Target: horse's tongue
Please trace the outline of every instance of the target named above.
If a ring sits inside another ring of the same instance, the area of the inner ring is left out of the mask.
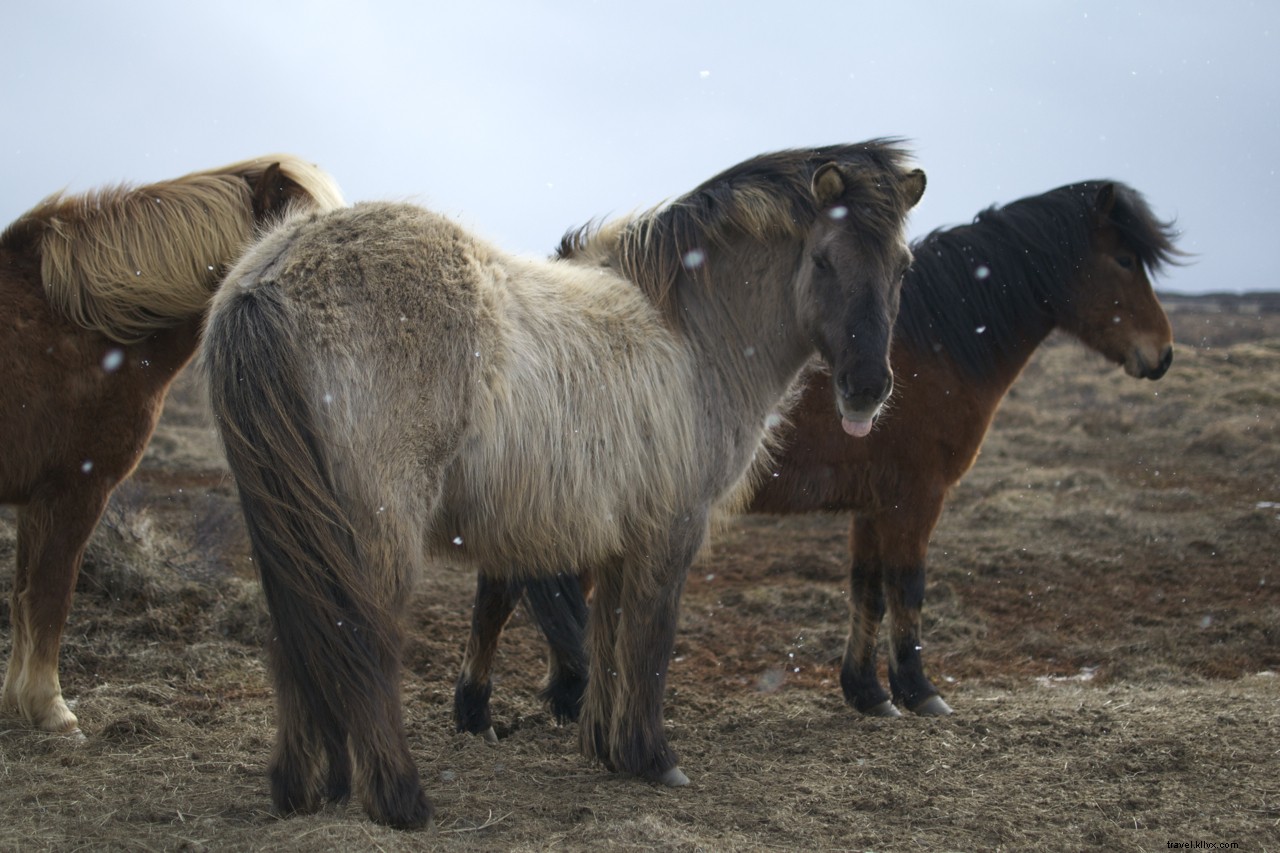
[[[870,432],[872,428],[872,420],[854,421],[847,418],[842,418],[842,426],[845,432],[854,437],[859,438],[867,436]]]

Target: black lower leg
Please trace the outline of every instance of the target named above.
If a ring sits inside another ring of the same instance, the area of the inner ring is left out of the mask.
[[[492,689],[490,674],[493,658],[502,629],[511,615],[520,599],[524,585],[522,581],[492,579],[482,573],[478,576],[471,631],[462,668],[455,686],[454,717],[457,731],[478,734],[488,731],[492,726],[490,702]]]
[[[895,701],[912,711],[938,692],[925,675],[921,654],[921,612],[924,600],[925,566],[921,564],[891,573],[891,605],[889,610],[891,629],[890,685]]]
[[[561,724],[577,720],[588,675],[588,666],[585,648],[585,630],[588,610],[579,576],[560,572],[556,577],[529,581],[525,587],[526,606],[548,641],[551,663],[549,680],[539,695],[549,706],[557,721]]]
[[[885,602],[881,582],[881,567],[872,560],[855,560],[851,570],[851,617],[850,632],[840,674],[841,687],[847,702],[859,711],[865,713],[889,701],[889,695],[878,681],[876,649],[879,627],[885,612]]]

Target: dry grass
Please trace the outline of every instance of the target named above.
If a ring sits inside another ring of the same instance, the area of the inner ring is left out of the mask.
[[[140,849],[403,850],[884,850],[1167,849],[1168,841],[1235,841],[1245,850],[1280,849],[1280,535],[1280,393],[1280,314],[1208,310],[1196,302],[1173,315],[1183,346],[1168,377],[1158,384],[1134,382],[1061,340],[1043,349],[1007,403],[977,467],[959,488],[934,538],[926,615],[926,663],[959,713],[944,720],[860,718],[840,699],[835,671],[845,631],[845,523],[842,517],[744,518],[717,539],[689,580],[668,706],[669,732],[694,785],[673,791],[610,775],[578,758],[574,728],[557,729],[533,699],[543,668],[537,633],[519,613],[505,637],[493,704],[503,739],[496,748],[451,731],[451,692],[470,606],[472,578],[449,566],[426,578],[412,615],[405,697],[412,746],[437,809],[437,825],[427,834],[402,834],[371,824],[354,804],[287,821],[270,814],[264,772],[275,728],[272,695],[261,652],[266,621],[234,502],[198,398],[187,383],[176,394],[141,470],[119,494],[91,545],[63,653],[63,684],[85,729],[84,739],[45,735],[0,720],[0,850]],[[0,513],[0,588],[12,578],[13,515]],[[8,646],[8,601],[0,602],[0,649]]]

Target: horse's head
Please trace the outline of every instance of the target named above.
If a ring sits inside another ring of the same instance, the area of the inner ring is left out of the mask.
[[[245,175],[249,185],[254,219],[259,225],[282,218],[292,204],[310,205],[313,197],[303,186],[285,173],[279,162],[272,162],[257,176]]]
[[[811,189],[818,212],[805,239],[797,280],[798,316],[824,361],[831,369],[836,406],[846,432],[858,438],[867,435],[894,385],[888,354],[897,315],[902,278],[912,259],[904,234],[905,215],[922,197],[926,182],[924,171],[867,173],[829,162],[819,167],[812,176]]]
[[[326,211],[345,206],[341,191],[334,179],[318,167],[296,156],[288,154],[276,154],[256,158],[227,166],[201,175],[219,175],[230,174],[238,176],[247,186],[254,225],[261,231],[284,219],[291,209]]]
[[[1154,292],[1148,274],[1179,254],[1173,245],[1170,225],[1156,221],[1140,194],[1121,184],[1106,182],[1089,187],[1094,192],[1091,252],[1083,259],[1077,295],[1068,309],[1069,316],[1060,318],[1060,325],[1113,362],[1122,365],[1130,376],[1155,380],[1163,376],[1171,364],[1173,354],[1171,325]]]

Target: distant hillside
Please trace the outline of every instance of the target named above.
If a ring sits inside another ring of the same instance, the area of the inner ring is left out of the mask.
[[[1199,295],[1192,295],[1176,293],[1158,292],[1158,296],[1168,312],[1197,311],[1201,312],[1231,314],[1271,314],[1280,312],[1280,291],[1241,293],[1214,293]]]

